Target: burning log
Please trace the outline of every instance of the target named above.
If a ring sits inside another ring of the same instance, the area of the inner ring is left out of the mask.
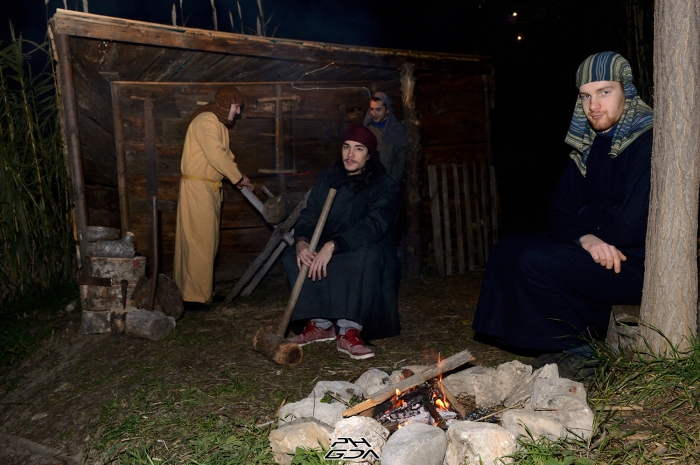
[[[380,404],[395,395],[397,390],[401,392],[406,391],[436,377],[442,373],[450,371],[458,367],[471,361],[473,358],[471,354],[467,349],[439,362],[435,366],[387,387],[373,394],[366,400],[344,411],[343,417],[350,417]]]
[[[432,401],[432,396],[430,390],[426,385],[419,387],[419,391],[424,401],[423,404],[435,422],[441,429],[446,430],[447,428],[445,421],[436,408]]]

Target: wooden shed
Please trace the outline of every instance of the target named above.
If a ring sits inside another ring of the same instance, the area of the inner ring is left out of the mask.
[[[235,84],[245,96],[244,112],[231,131],[231,148],[241,169],[256,185],[266,185],[272,193],[306,191],[339,154],[339,135],[348,122],[361,123],[368,107],[370,94],[380,89],[394,99],[394,112],[407,128],[410,144],[405,201],[408,226],[404,262],[414,275],[423,265],[431,238],[430,209],[427,185],[429,164],[489,161],[489,110],[492,102],[493,70],[488,57],[351,46],[244,35],[140,22],[59,9],[49,23],[58,70],[61,111],[79,238],[83,247],[86,226],[110,226],[133,232],[138,253],[148,255],[149,204],[146,194],[146,150],[151,124],[157,154],[158,194],[161,223],[161,271],[171,271],[180,173],[180,157],[189,117],[199,106],[211,100],[220,84]],[[234,187],[225,183],[221,231],[221,243],[216,269],[217,281],[239,277],[265,245],[273,230]]]

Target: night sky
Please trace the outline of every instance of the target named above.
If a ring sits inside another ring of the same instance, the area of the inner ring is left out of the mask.
[[[628,31],[623,0],[428,0],[411,7],[406,0],[262,0],[268,22],[267,33],[276,37],[381,47],[490,55],[494,64],[496,85],[496,107],[493,114],[494,156],[503,214],[502,233],[507,234],[546,228],[546,212],[556,181],[568,162],[568,151],[563,141],[575,102],[574,74],[580,62],[590,54],[611,49],[628,56],[626,38]],[[179,0],[88,0],[88,12],[172,25],[172,6],[176,4],[177,24],[213,30],[211,0],[182,0],[182,10]],[[46,19],[65,4],[60,0],[2,0],[4,13],[24,38],[42,42],[46,32]],[[236,0],[215,0],[219,30],[241,32],[241,25]],[[246,32],[253,30],[258,9],[256,0],[239,0]],[[0,38],[7,40],[9,36],[8,20],[0,20]],[[68,9],[83,11],[83,0],[66,0]],[[232,27],[229,11],[235,21]]]

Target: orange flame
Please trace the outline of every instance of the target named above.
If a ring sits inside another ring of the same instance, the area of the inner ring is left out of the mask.
[[[438,398],[435,402],[436,405],[440,408],[444,410],[448,410],[450,406],[449,402],[446,400],[442,401],[444,400]]]

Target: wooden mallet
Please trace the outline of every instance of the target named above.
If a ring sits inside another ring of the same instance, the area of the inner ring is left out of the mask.
[[[293,366],[301,362],[303,354],[301,346],[284,338],[289,322],[309,269],[308,265],[304,264],[298,275],[288,303],[276,333],[272,333],[264,328],[259,329],[253,339],[253,348],[264,355],[270,360],[278,364]],[[309,245],[309,250],[314,253],[332,205],[336,192],[332,187],[328,193],[326,200]]]

